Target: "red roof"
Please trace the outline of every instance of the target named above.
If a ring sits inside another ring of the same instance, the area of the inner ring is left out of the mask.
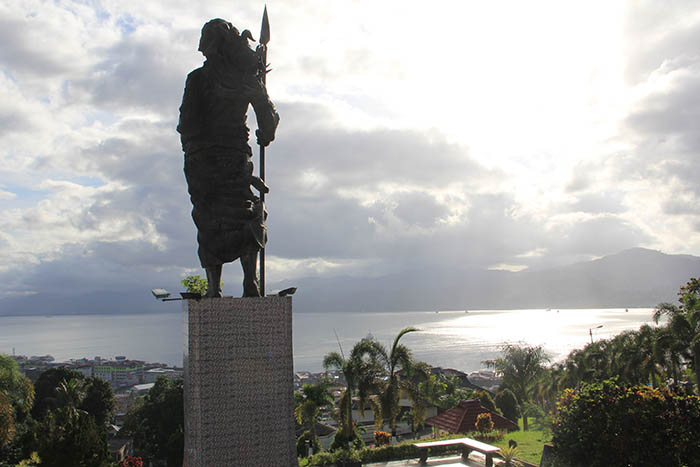
[[[519,429],[518,425],[512,421],[507,419],[500,415],[485,408],[479,400],[466,400],[459,403],[456,407],[449,409],[438,415],[431,417],[426,420],[426,424],[433,426],[451,433],[464,433],[476,431],[475,425],[478,415],[482,413],[490,413],[496,430],[506,430],[511,431]]]

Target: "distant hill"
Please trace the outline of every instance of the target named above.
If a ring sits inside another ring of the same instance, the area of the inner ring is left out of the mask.
[[[295,312],[448,310],[479,309],[652,307],[662,302],[676,302],[678,289],[692,277],[700,277],[700,257],[688,255],[670,255],[657,251],[635,247],[597,260],[544,270],[515,272],[472,269],[454,270],[410,270],[397,274],[373,278],[338,276],[299,279],[288,283],[268,284],[268,291],[293,286],[299,287],[294,299]],[[42,315],[65,314],[178,312],[181,308],[155,301],[147,290],[98,292],[84,295],[59,295],[43,294],[0,300],[0,315]]]
[[[634,248],[596,260],[544,270],[515,272],[468,269],[461,271],[409,271],[394,275],[376,278],[333,277],[301,280],[294,283],[300,288],[295,301],[295,311],[382,311],[486,309],[652,307],[664,301],[676,302],[678,289],[690,278],[700,276],[700,257],[688,255],[670,255],[657,251],[640,248]]]

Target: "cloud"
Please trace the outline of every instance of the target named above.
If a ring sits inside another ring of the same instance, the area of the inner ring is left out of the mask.
[[[277,139],[267,151],[270,280],[307,275],[357,275],[371,277],[405,271],[454,271],[502,264],[538,267],[594,257],[637,245],[699,243],[687,230],[698,224],[700,140],[696,127],[700,105],[700,62],[697,55],[698,23],[685,4],[673,3],[667,11],[651,4],[626,12],[625,75],[631,88],[606,87],[616,67],[597,59],[601,43],[566,34],[586,28],[557,7],[543,31],[514,19],[502,24],[500,10],[465,10],[446,20],[452,26],[469,17],[467,32],[450,29],[449,39],[439,46],[424,38],[443,18],[426,5],[390,25],[381,18],[394,8],[387,4],[369,15],[362,2],[344,6],[310,2],[275,6],[270,93],[282,116]],[[0,139],[0,207],[4,222],[0,251],[5,259],[0,294],[87,289],[108,285],[116,290],[177,282],[185,272],[199,271],[194,228],[182,169],[183,157],[175,127],[186,74],[203,63],[196,49],[201,24],[231,7],[223,2],[126,3],[109,0],[97,3],[28,2],[0,6]],[[230,21],[257,34],[259,5],[241,3]],[[225,268],[225,283],[237,283],[240,271],[238,266]],[[599,127],[620,129],[617,135],[589,128],[592,119]],[[682,232],[675,227],[685,215],[691,218]]]

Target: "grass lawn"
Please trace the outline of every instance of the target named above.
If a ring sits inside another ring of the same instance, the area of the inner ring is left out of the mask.
[[[534,422],[534,418],[529,418],[529,431],[522,431],[522,419],[519,421],[520,431],[516,431],[506,434],[501,441],[490,443],[498,447],[508,447],[508,441],[512,439],[518,443],[518,453],[516,457],[532,463],[539,464],[544,444],[551,442],[551,433],[533,429]]]

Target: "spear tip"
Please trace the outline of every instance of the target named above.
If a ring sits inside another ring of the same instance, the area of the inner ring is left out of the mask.
[[[266,5],[265,5],[263,14],[261,30],[259,43],[265,45],[269,42],[270,38],[270,27],[269,22]]]

